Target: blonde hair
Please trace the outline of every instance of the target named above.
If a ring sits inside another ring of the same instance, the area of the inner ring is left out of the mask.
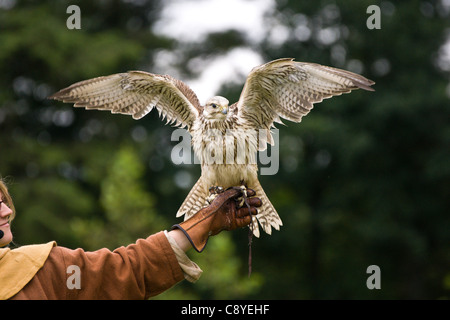
[[[11,197],[8,191],[8,189],[4,181],[0,177],[0,193],[2,198],[1,200],[11,209],[12,213],[10,217],[9,218],[9,223],[11,223],[15,216],[15,208]]]

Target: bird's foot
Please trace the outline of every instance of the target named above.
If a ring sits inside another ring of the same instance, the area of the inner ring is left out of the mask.
[[[210,205],[214,199],[221,193],[225,191],[224,190],[222,187],[218,186],[211,186],[209,189],[209,191],[210,195],[208,196],[206,200],[207,200]]]
[[[242,192],[242,196],[239,197],[235,200],[237,200],[239,204],[238,205],[239,208],[244,206],[244,204],[246,204],[248,208],[249,206],[247,202],[247,188],[243,183],[241,186],[237,187],[232,187],[230,188],[238,190]]]
[[[245,203],[248,207],[249,206],[247,202],[247,187],[245,185],[241,185],[239,188],[242,192],[243,195],[239,198],[238,199],[239,203],[239,207],[243,207],[243,206]]]

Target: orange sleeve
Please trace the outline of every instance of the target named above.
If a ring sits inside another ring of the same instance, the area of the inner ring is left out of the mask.
[[[97,299],[147,299],[168,289],[183,279],[183,274],[172,248],[163,232],[160,232],[145,239],[140,239],[134,244],[111,251],[105,248],[92,252],[88,252],[81,249],[72,250],[62,247],[54,247],[42,269],[38,271],[36,275],[14,298],[19,299],[82,299],[86,300]],[[79,284],[79,288],[74,287],[75,282]]]

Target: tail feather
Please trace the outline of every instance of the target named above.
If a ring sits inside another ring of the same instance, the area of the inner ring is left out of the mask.
[[[191,190],[178,211],[176,217],[180,217],[184,215],[184,220],[186,220],[190,217],[197,212],[207,204],[208,191],[203,182],[202,178],[201,176]]]
[[[265,193],[258,180],[251,188],[256,192],[256,197],[259,197],[262,201],[262,206],[258,209],[258,213],[254,219],[253,217],[252,226],[253,233],[256,237],[260,237],[258,222],[266,233],[270,235],[272,231],[272,227],[278,231],[283,224],[281,219]]]

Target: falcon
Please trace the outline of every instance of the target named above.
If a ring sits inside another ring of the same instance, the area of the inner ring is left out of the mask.
[[[155,108],[167,123],[187,129],[191,136],[193,149],[201,164],[201,175],[188,194],[177,213],[177,217],[183,216],[187,219],[207,204],[210,197],[221,190],[236,186],[253,189],[263,202],[250,227],[256,237],[260,237],[259,224],[266,234],[271,234],[272,228],[279,230],[282,222],[276,210],[265,193],[258,179],[258,167],[254,160],[257,152],[266,149],[268,144],[274,144],[270,130],[275,127],[274,123],[282,123],[281,118],[298,123],[309,113],[315,103],[319,103],[324,99],[350,92],[358,88],[370,91],[374,91],[371,87],[374,82],[360,75],[347,71],[314,63],[298,62],[291,58],[284,58],[272,61],[252,69],[247,78],[238,101],[230,105],[226,98],[219,96],[212,97],[202,106],[194,92],[183,82],[168,75],[161,75],[138,71],[132,71],[94,78],[76,83],[48,97],[88,109],[107,110],[113,113],[130,115],[137,120],[143,117]],[[245,143],[237,143],[245,137]]]

